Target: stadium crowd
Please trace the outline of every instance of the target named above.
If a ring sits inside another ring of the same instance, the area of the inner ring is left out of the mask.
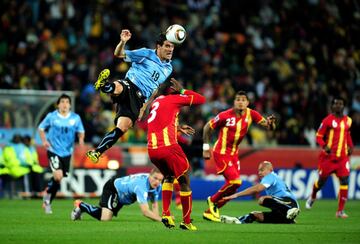
[[[172,63],[174,67],[174,78],[183,81],[184,86],[199,92],[207,98],[207,103],[180,118],[197,130],[192,143],[201,144],[201,131],[206,121],[220,111],[230,107],[236,91],[244,90],[249,93],[252,106],[264,114],[275,114],[279,119],[278,129],[274,132],[265,132],[255,128],[251,132],[247,143],[272,145],[282,144],[315,146],[315,132],[322,119],[329,111],[329,103],[334,95],[339,94],[347,99],[347,113],[353,118],[352,133],[354,144],[360,145],[360,32],[360,7],[355,0],[333,1],[312,0],[300,1],[287,0],[283,1],[257,0],[253,1],[184,0],[126,0],[122,1],[108,0],[86,2],[73,0],[29,0],[25,1],[5,0],[2,4],[0,26],[0,89],[70,90],[76,93],[76,111],[82,117],[87,134],[86,141],[96,143],[113,124],[112,104],[107,98],[95,92],[93,84],[100,70],[108,67],[116,77],[122,77],[128,69],[127,63],[114,59],[113,52],[118,40],[121,28],[129,28],[133,34],[128,48],[154,47],[153,38],[171,24],[178,23],[185,27],[188,35],[186,41],[176,48]],[[121,140],[130,142],[146,142],[145,122],[139,124]],[[0,127],[4,124],[2,115]]]

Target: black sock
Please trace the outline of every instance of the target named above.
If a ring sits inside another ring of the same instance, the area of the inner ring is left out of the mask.
[[[49,193],[51,197],[50,198],[50,204],[54,198],[55,198],[56,194],[60,187],[60,184],[53,179],[55,178],[51,178],[49,182],[48,181],[48,186],[47,193]]]
[[[101,216],[102,208],[88,204],[84,202],[81,202],[79,206],[80,210],[87,213],[93,217],[99,220],[101,220]]]
[[[248,214],[237,218],[243,223],[251,223],[255,221],[256,220],[255,216],[251,213]]]
[[[114,145],[117,141],[124,133],[122,130],[116,127],[115,129],[110,132],[108,132],[98,146],[97,145],[96,151],[102,153]]]
[[[101,87],[101,91],[105,93],[113,93],[115,90],[115,84],[112,82],[106,82],[104,86]]]

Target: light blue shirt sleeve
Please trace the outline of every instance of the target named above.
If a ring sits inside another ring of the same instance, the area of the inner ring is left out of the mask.
[[[38,127],[39,129],[44,130],[48,128],[49,128],[50,124],[51,113],[48,113],[46,116],[41,122]]]
[[[129,62],[141,63],[145,58],[147,56],[149,56],[150,52],[149,54],[150,49],[142,48],[141,49],[131,50],[125,50],[126,57],[125,55],[124,61]]]
[[[276,181],[276,179],[274,175],[270,173],[271,174],[269,174],[262,178],[261,182],[259,183],[265,186],[267,190],[271,185],[274,185]]]
[[[140,186],[136,187],[134,192],[135,192],[137,200],[138,203],[140,204],[147,203],[148,195],[148,193],[146,187],[143,187]]]

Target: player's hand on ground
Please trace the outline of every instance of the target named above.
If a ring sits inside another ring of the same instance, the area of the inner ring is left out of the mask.
[[[203,158],[206,159],[210,159],[211,156],[210,151],[211,150],[203,150]]]
[[[126,42],[130,39],[132,34],[131,33],[128,29],[123,29],[121,32],[120,37],[121,41]]]
[[[180,132],[188,136],[190,136],[194,134],[195,133],[195,129],[188,125],[180,125],[182,126],[178,126],[180,127],[178,128]]]
[[[180,92],[183,88],[183,87],[180,82],[175,79],[176,78],[171,78],[170,81],[172,84],[172,86],[170,88],[177,92]]]

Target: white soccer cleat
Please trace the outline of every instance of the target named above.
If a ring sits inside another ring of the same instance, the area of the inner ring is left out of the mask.
[[[307,209],[311,209],[313,204],[314,204],[315,200],[310,197],[309,197],[306,202],[305,204],[305,208]]]
[[[77,207],[73,209],[71,213],[71,220],[75,221],[77,220],[81,220],[81,217],[82,213],[80,208],[78,207]]]
[[[45,214],[51,214],[53,213],[52,210],[50,201],[51,197],[51,195],[47,193],[45,193],[43,197],[43,202],[42,207],[44,210]]]
[[[287,219],[292,220],[293,220],[299,215],[300,211],[300,209],[298,208],[292,208],[288,210],[287,213]]]
[[[343,218],[344,219],[350,217],[343,211],[337,211],[336,214],[336,218]]]
[[[220,219],[222,223],[231,224],[242,224],[242,223],[238,218],[224,215],[222,215],[221,214]]]

